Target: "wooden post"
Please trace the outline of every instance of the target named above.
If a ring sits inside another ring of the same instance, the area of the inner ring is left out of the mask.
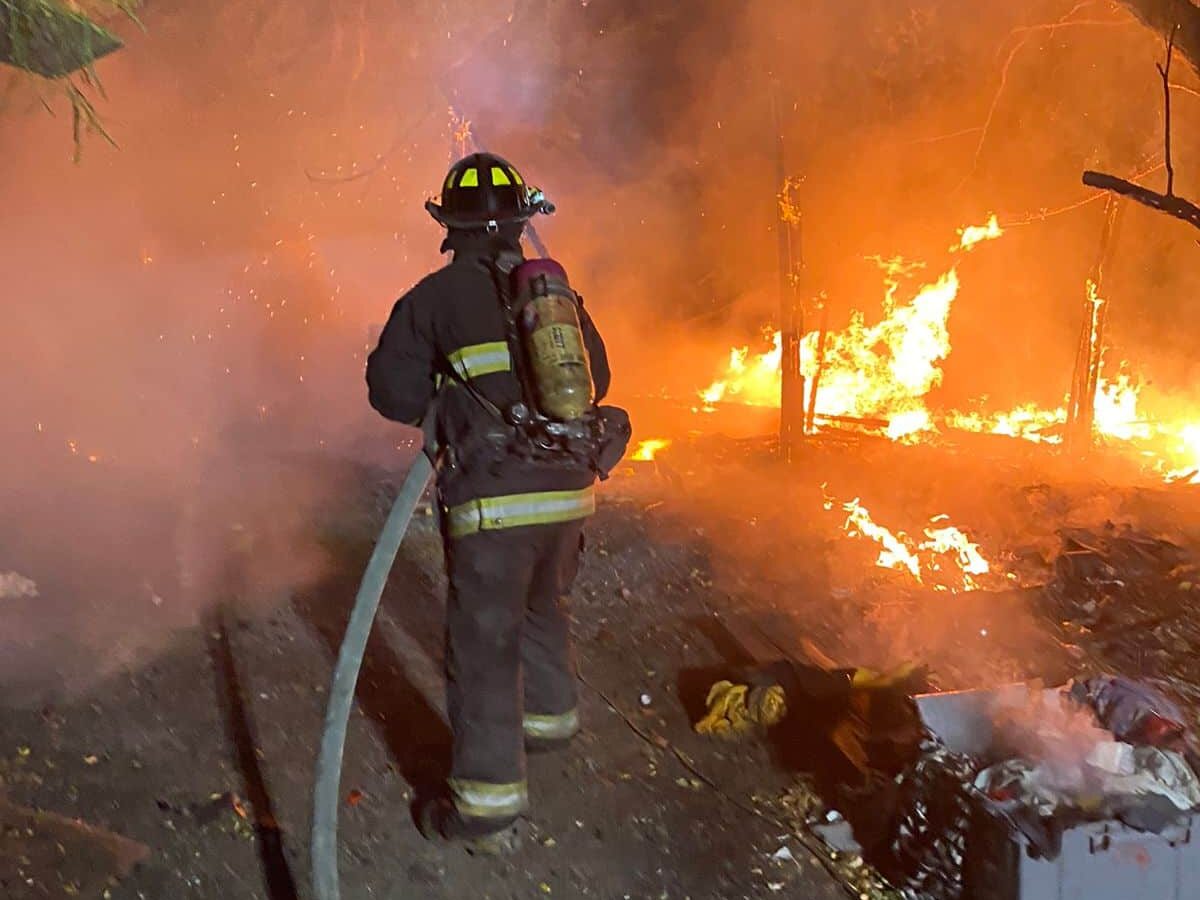
[[[1102,368],[1105,330],[1109,301],[1105,296],[1104,275],[1111,262],[1125,204],[1122,197],[1111,193],[1106,200],[1103,224],[1097,256],[1088,278],[1084,301],[1084,314],[1076,356],[1067,411],[1067,441],[1070,448],[1085,451],[1092,445],[1095,403]]]
[[[787,174],[779,99],[779,83],[773,80],[770,93],[772,116],[775,133],[778,233],[779,299],[781,344],[780,454],[785,461],[790,461],[804,432],[805,418],[805,386],[800,364],[800,344],[804,330],[803,311],[797,297],[797,280],[803,267],[800,224],[784,213],[784,202],[787,189]]]
[[[826,343],[828,331],[828,306],[823,298],[820,303],[820,310],[815,364],[809,388],[805,422],[805,434],[812,434],[815,430],[816,403],[820,382],[824,371],[826,355]]]

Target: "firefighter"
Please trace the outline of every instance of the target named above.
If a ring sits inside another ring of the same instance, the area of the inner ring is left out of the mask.
[[[464,842],[469,851],[494,854],[516,849],[518,817],[527,809],[525,751],[562,748],[579,730],[576,679],[565,599],[575,578],[582,547],[583,520],[593,512],[597,466],[579,467],[548,452],[524,452],[518,421],[529,399],[513,340],[513,324],[506,286],[511,271],[522,263],[521,236],[530,217],[554,209],[507,161],[478,152],[453,165],[444,183],[440,204],[429,202],[426,208],[448,232],[440,250],[453,252],[452,262],[421,281],[397,302],[366,367],[371,406],[389,419],[415,425],[435,398],[435,430],[441,450],[438,485],[449,590],[446,617],[447,705],[454,742],[447,792],[418,805],[418,819],[424,836]],[[603,340],[580,303],[578,324],[597,401],[608,391],[610,373]]]

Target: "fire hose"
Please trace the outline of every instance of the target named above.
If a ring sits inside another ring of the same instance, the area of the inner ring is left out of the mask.
[[[317,900],[340,900],[337,855],[337,824],[342,764],[346,735],[357,682],[368,640],[386,582],[417,505],[434,473],[430,456],[423,452],[417,455],[386,519],[362,578],[348,622],[334,671],[316,768],[313,800],[314,808],[310,848],[313,891]],[[427,439],[427,449],[433,445]]]

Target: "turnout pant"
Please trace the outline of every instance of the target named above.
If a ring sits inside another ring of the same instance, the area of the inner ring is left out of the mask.
[[[566,597],[577,574],[581,547],[583,519],[566,522],[482,531],[446,540],[449,592],[446,627],[447,703],[454,744],[449,786],[457,810],[464,819],[499,825],[512,820],[527,807],[524,740],[564,740],[578,731],[577,689]]]

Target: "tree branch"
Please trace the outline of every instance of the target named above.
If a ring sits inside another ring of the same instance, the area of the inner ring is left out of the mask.
[[[1165,162],[1167,173],[1167,185],[1166,196],[1173,196],[1174,171],[1172,163],[1171,150],[1171,100],[1169,76],[1173,54],[1175,39],[1180,26],[1176,23],[1171,30],[1167,43],[1165,65],[1155,63],[1163,82],[1164,104]]]
[[[1165,33],[1178,24],[1180,29],[1174,47],[1196,71],[1200,71],[1200,7],[1190,0],[1116,0],[1123,6],[1127,8],[1144,24],[1158,32]]]
[[[1169,194],[1163,195],[1112,175],[1091,171],[1084,171],[1082,180],[1085,185],[1112,192],[1128,197],[1137,202],[1182,220],[1200,229],[1200,207],[1182,198]]]

